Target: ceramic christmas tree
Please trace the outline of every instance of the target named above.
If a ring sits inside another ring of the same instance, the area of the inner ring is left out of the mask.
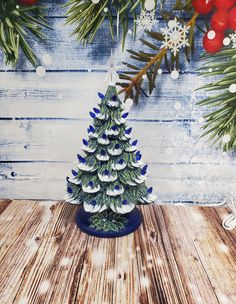
[[[90,115],[94,121],[93,125],[90,125],[88,129],[88,139],[83,139],[83,156],[78,153],[78,166],[77,170],[72,170],[72,177],[67,177],[67,193],[65,200],[70,203],[84,205],[79,210],[76,219],[78,226],[86,233],[101,237],[113,237],[125,235],[132,232],[138,228],[142,219],[140,212],[135,206],[139,203],[152,203],[155,197],[152,193],[152,188],[147,188],[145,184],[147,177],[147,166],[143,163],[141,154],[137,147],[137,140],[131,140],[132,127],[127,127],[126,120],[128,113],[124,111],[126,105],[118,98],[116,87],[110,84],[105,95],[98,93],[100,99],[99,108],[94,108]]]

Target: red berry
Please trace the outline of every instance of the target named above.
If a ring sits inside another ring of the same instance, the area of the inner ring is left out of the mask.
[[[223,44],[224,34],[222,33],[217,33],[216,31],[215,36],[215,38],[211,39],[208,38],[208,33],[206,33],[203,39],[203,46],[206,51],[206,52],[211,53],[215,53],[219,51],[222,48]]]
[[[229,18],[228,16],[229,20],[229,27],[235,31],[236,31],[236,5],[235,7],[231,9],[229,13]]]
[[[229,9],[234,5],[235,1],[236,0],[213,0],[214,5],[218,10],[222,9],[227,10]]]
[[[34,5],[39,1],[37,0],[18,0],[18,3],[25,6],[30,6]]]
[[[217,32],[223,32],[229,28],[229,15],[227,11],[225,10],[219,10],[214,13],[211,20],[211,25],[212,29],[216,31]]]
[[[213,0],[209,0],[208,2],[205,0],[193,0],[192,3],[193,6],[195,11],[200,14],[207,14],[212,10],[213,6]]]

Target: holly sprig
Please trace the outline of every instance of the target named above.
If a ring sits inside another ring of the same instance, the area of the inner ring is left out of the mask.
[[[14,0],[4,0],[0,2],[0,46],[5,56],[5,61],[7,65],[15,66],[18,63],[20,51],[22,51],[27,58],[32,64],[32,65],[37,66],[38,62],[37,58],[35,54],[28,41],[28,37],[31,35],[36,38],[43,40],[46,38],[42,31],[42,27],[50,28],[46,20],[43,16],[43,12],[45,7],[36,5],[30,6],[25,6],[21,4]]]

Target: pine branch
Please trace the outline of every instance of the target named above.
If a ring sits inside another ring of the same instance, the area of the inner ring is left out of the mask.
[[[218,143],[222,146],[224,151],[231,151],[236,150],[236,92],[232,89],[232,85],[235,85],[236,69],[235,65],[236,49],[232,48],[225,48],[214,55],[205,54],[202,58],[204,62],[203,66],[200,70],[200,75],[207,76],[219,76],[221,78],[200,88],[209,91],[215,92],[217,93],[199,102],[198,105],[207,107],[212,110],[209,114],[205,115],[206,122],[203,128],[204,131],[202,136],[207,136],[212,143]]]
[[[125,40],[129,29],[129,18],[131,18],[133,23],[133,36],[135,39],[136,33],[136,26],[137,12],[140,12],[144,7],[145,0],[117,0],[119,1],[101,0],[95,4],[88,0],[85,1],[81,0],[69,0],[64,6],[69,8],[66,14],[67,19],[66,24],[74,25],[76,26],[72,34],[76,36],[78,41],[85,43],[91,43],[100,27],[101,27],[105,20],[108,20],[112,39],[114,39],[115,34],[115,30],[117,30],[117,24],[122,30],[122,42],[124,47]],[[155,0],[156,6],[157,4],[157,0]]]
[[[123,82],[118,83],[122,88],[119,93],[125,93],[125,98],[132,97],[137,104],[139,99],[141,92],[144,92],[143,86],[143,77],[147,75],[149,86],[149,93],[150,95],[155,87],[155,83],[158,73],[158,71],[164,59],[165,64],[169,70],[176,68],[178,68],[179,58],[179,53],[175,56],[171,53],[170,64],[169,62],[167,54],[169,50],[167,48],[163,48],[159,49],[158,46],[145,40],[141,39],[139,40],[151,49],[151,53],[145,53],[141,51],[138,52],[130,50],[127,51],[131,54],[130,58],[135,60],[139,62],[143,62],[146,64],[141,68],[140,68],[133,64],[127,63],[123,63],[132,70],[125,73],[119,75],[121,80],[126,80]],[[189,42],[189,46],[186,46],[185,53],[187,60],[189,60],[190,53],[193,52],[193,40],[194,30],[198,13],[195,12],[191,19],[186,25],[190,27]],[[154,32],[146,32],[150,37],[159,42],[164,40],[164,36],[160,33]]]
[[[41,29],[44,27],[50,28],[47,22],[43,16],[43,7],[37,6],[22,6],[15,0],[5,0],[0,2],[0,46],[5,56],[5,60],[6,64],[14,66],[16,65],[19,59],[19,53],[21,49],[29,61],[35,66],[38,64],[37,59],[35,54],[30,46],[27,41],[27,38],[30,34],[41,40],[46,39]]]

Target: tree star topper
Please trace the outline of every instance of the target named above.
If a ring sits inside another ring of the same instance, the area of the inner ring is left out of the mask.
[[[119,76],[117,72],[118,70],[123,68],[123,66],[119,66],[115,65],[115,57],[113,52],[111,52],[111,55],[109,61],[109,65],[105,65],[99,66],[107,71],[107,76],[106,74],[105,80],[104,80],[108,87],[111,83],[115,84],[116,82],[120,82],[120,80]]]
[[[168,27],[160,29],[164,36],[164,41],[162,45],[160,46],[163,48],[170,49],[174,54],[175,57],[179,51],[181,47],[189,46],[189,44],[187,36],[190,26],[184,25],[177,21],[176,17],[174,20],[170,20],[168,23]]]

